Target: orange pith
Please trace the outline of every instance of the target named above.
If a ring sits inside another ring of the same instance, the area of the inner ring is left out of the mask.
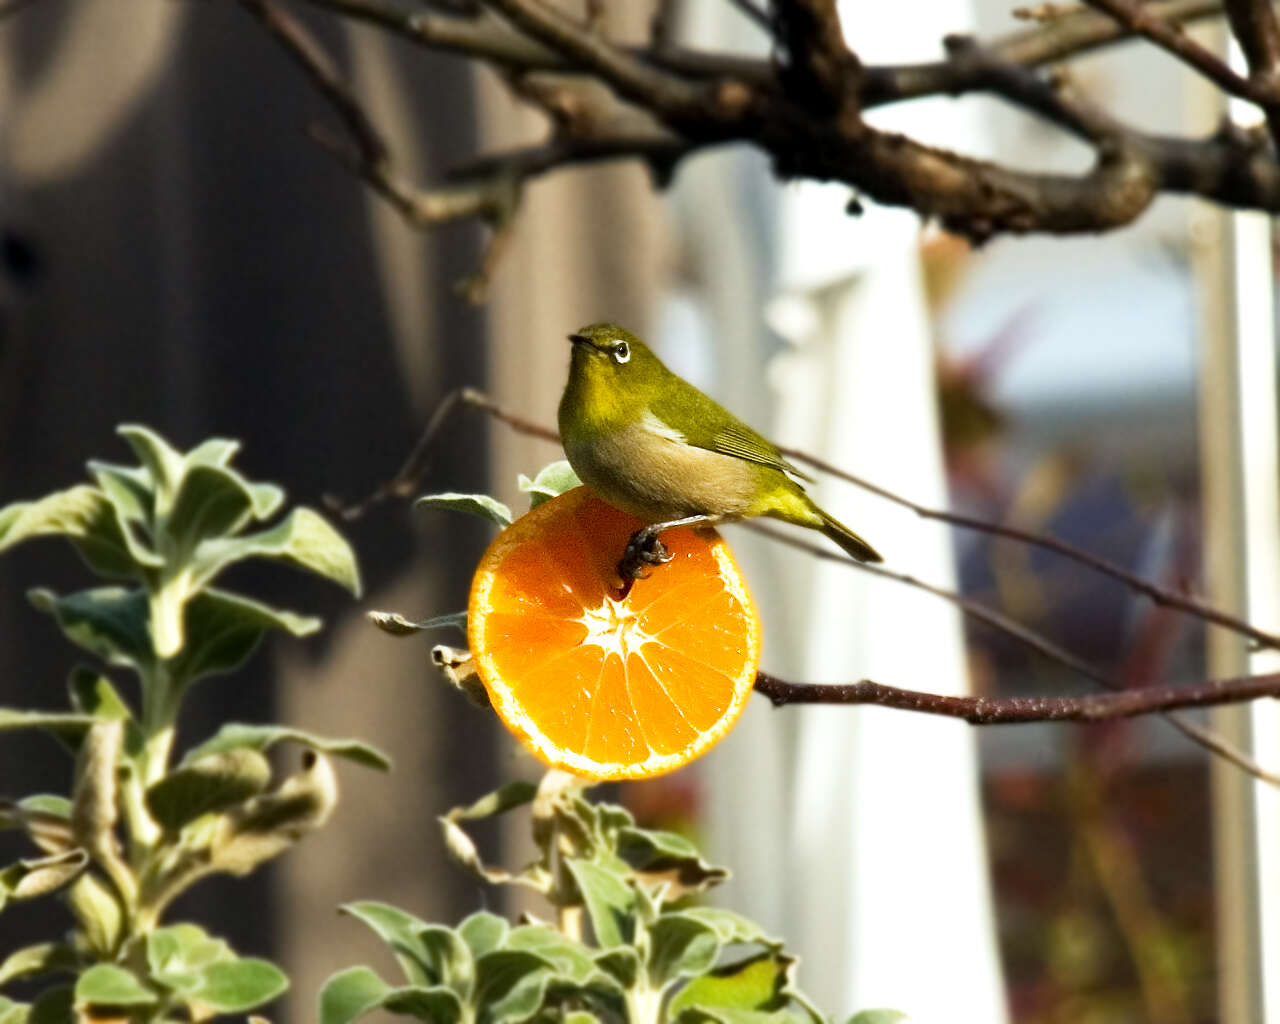
[[[547,764],[595,779],[642,778],[670,771],[706,751],[728,732],[750,696],[759,659],[760,627],[756,610],[732,555],[719,536],[681,529],[664,532],[662,540],[674,557],[635,585],[620,601],[615,567],[631,535],[643,524],[578,487],[539,506],[504,530],[487,549],[474,578],[468,609],[468,640],[477,671],[501,720]]]

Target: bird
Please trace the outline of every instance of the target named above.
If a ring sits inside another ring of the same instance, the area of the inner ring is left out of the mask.
[[[821,532],[858,562],[881,562],[881,555],[859,536],[816,504],[799,481],[810,479],[784,458],[778,447],[664,365],[641,339],[617,324],[605,322],[586,325],[568,336],[572,349],[568,379],[558,409],[559,432],[568,461],[580,480],[597,496],[646,523],[633,536],[617,569],[624,582],[644,578],[643,568],[670,560],[658,535],[671,527],[712,527],[720,523],[764,516]]]

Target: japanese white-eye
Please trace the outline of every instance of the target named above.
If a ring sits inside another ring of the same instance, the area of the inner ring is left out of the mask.
[[[678,525],[698,526],[764,515],[821,532],[858,561],[879,562],[882,557],[866,542],[819,507],[796,480],[804,476],[782,456],[778,448],[703,393],[668,369],[639,338],[613,323],[597,323],[568,335],[573,349],[568,381],[559,406],[559,429],[567,458],[580,479],[602,499],[650,524],[636,534],[618,570],[624,578],[639,578],[639,565],[663,562],[667,556],[656,536],[664,529]]]

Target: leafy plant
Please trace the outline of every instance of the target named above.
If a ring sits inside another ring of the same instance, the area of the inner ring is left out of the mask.
[[[0,869],[0,905],[57,894],[68,906],[76,923],[69,937],[17,950],[0,962],[0,989],[16,980],[71,975],[71,981],[48,986],[30,1005],[0,998],[0,1024],[107,1016],[139,1021],[197,1019],[245,1011],[276,997],[288,984],[284,973],[266,961],[242,957],[194,924],[160,925],[172,899],[210,873],[246,874],[328,820],[338,794],[328,754],[386,770],[386,756],[356,740],[331,740],[275,725],[230,724],[173,763],[174,733],[183,700],[197,680],[234,670],[248,658],[268,629],[302,637],[320,628],[320,621],[212,586],[232,564],[257,557],[283,561],[360,592],[356,561],[346,541],[316,512],[300,506],[268,526],[285,500],[280,487],[248,481],[230,466],[239,444],[214,438],[183,454],[144,426],[120,427],[139,464],[88,463],[93,482],[0,509],[0,552],[41,535],[64,537],[108,584],[64,595],[36,588],[27,595],[35,608],[51,616],[66,637],[109,668],[128,670],[139,680],[136,708],[126,701],[106,672],[81,665],[70,674],[70,710],[38,711],[0,708],[0,730],[37,729],[53,735],[74,756],[70,794],[0,801],[0,828],[23,831],[39,852]],[[284,741],[304,747],[301,767],[274,785],[266,751]]]
[[[463,868],[487,883],[526,887],[541,893],[555,910],[555,924],[527,917],[515,926],[488,911],[471,914],[456,929],[428,924],[395,907],[371,902],[349,904],[342,910],[366,925],[391,947],[405,978],[391,985],[367,967],[356,965],[331,977],[320,993],[320,1024],[347,1024],[377,1007],[434,1024],[526,1022],[701,1022],[799,1024],[826,1020],[794,985],[795,958],[751,921],[729,910],[690,904],[690,898],[725,880],[728,871],[707,863],[689,841],[676,834],[639,828],[625,808],[584,800],[581,780],[554,770],[537,786],[525,781],[510,783],[471,805],[454,809],[440,818],[449,855]],[[539,852],[534,862],[515,872],[483,864],[465,824],[531,806],[532,833]]]
[[[806,1024],[828,1020],[795,985],[796,958],[753,922],[729,910],[695,904],[696,897],[728,878],[728,870],[709,864],[689,841],[677,834],[640,828],[624,807],[585,800],[586,781],[554,769],[538,785],[518,780],[439,818],[448,852],[458,865],[485,883],[529,888],[543,895],[554,912],[554,923],[525,915],[517,925],[487,911],[469,915],[455,928],[427,923],[396,907],[376,902],[351,903],[341,909],[373,930],[392,950],[404,978],[391,984],[365,965],[354,966],[329,977],[319,996],[319,1024],[348,1024],[377,1009],[435,1024]],[[537,858],[517,872],[484,863],[465,824],[529,807]],[[449,683],[480,707],[489,705],[467,650],[437,644],[431,656]],[[511,509],[487,495],[447,493],[420,498],[417,505],[467,512],[504,527],[512,523]],[[519,482],[534,507],[580,483],[567,463],[558,462]],[[465,612],[415,622],[395,612],[371,612],[372,623],[395,637],[441,628],[465,628]],[[905,1017],[895,1010],[868,1010],[854,1016],[847,1024],[893,1024]]]

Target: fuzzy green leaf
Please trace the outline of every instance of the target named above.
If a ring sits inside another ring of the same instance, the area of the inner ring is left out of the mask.
[[[56,816],[66,819],[70,819],[71,805],[69,798],[58,794],[38,794],[23,798],[18,805],[25,810]]]
[[[60,890],[75,882],[88,867],[89,857],[85,850],[77,848],[37,858],[23,859],[12,864],[0,871],[0,898],[15,901],[36,899]]]
[[[75,973],[81,965],[81,958],[73,946],[65,943],[48,942],[25,947],[10,954],[0,965],[0,987],[20,978],[33,978],[57,972]]]
[[[265,558],[281,560],[334,581],[356,596],[360,594],[360,579],[354,554],[347,542],[322,516],[307,507],[297,507],[276,526],[260,532],[239,537],[208,540],[198,548],[194,562],[193,577],[199,584],[205,584],[230,564],[250,558]]]
[[[337,801],[337,783],[330,760],[313,751],[304,754],[301,768],[286,778],[276,790],[262,794],[230,809],[218,819],[210,844],[210,863],[213,869],[239,875],[244,875],[263,862],[278,855],[327,821]]]
[[[496,1024],[508,1021],[523,1021],[540,1007],[547,983],[551,975],[550,964],[542,958],[530,952],[506,949],[493,951],[476,961],[475,985],[471,1001],[479,1009],[481,1018]]]
[[[271,767],[266,758],[256,750],[242,747],[201,757],[171,772],[147,789],[145,797],[148,810],[157,823],[166,829],[176,831],[202,815],[223,810],[262,792],[270,781]]]
[[[711,1009],[698,1006],[684,1009],[673,1018],[677,1024],[814,1024],[813,1018],[806,1014],[796,1010],[786,1008],[773,1011],[754,1010],[731,1007],[719,1007]]]
[[[319,996],[319,1024],[349,1024],[373,1009],[381,1006],[383,998],[391,989],[380,977],[367,967],[356,966],[331,975],[322,986]]]
[[[62,597],[47,589],[37,588],[28,592],[28,599],[37,609],[53,616],[67,638],[111,664],[141,669],[150,665],[154,659],[148,629],[148,602],[145,594],[139,590],[127,590],[116,587],[104,587],[80,591]]]
[[[193,991],[202,984],[201,972],[211,964],[236,960],[235,955],[225,941],[210,936],[199,926],[188,922],[157,929],[147,935],[147,960],[152,977],[171,988],[187,991]]]
[[[909,1015],[902,1011],[885,1008],[875,1008],[861,1011],[848,1018],[847,1024],[898,1024],[909,1019]]]
[[[598,969],[615,980],[624,989],[631,989],[636,983],[640,973],[641,965],[639,955],[633,946],[619,946],[594,956],[594,961]]]
[[[62,853],[73,847],[74,841],[70,820],[71,802],[65,796],[40,794],[28,797],[17,803],[0,800],[0,829],[19,829],[25,831],[30,839],[43,851],[50,854]]]
[[[382,1006],[390,1012],[413,1017],[431,1024],[456,1024],[463,1018],[463,1008],[459,997],[451,989],[441,986],[430,987],[407,986],[389,991],[382,1001]]]
[[[30,1008],[29,1004],[15,1002],[3,996],[0,996],[0,1024],[28,1024]]]
[[[66,1024],[74,1019],[74,989],[69,985],[47,989],[38,996],[31,1005],[25,1024]]]
[[[764,952],[694,978],[676,994],[670,1005],[670,1015],[674,1020],[688,1007],[718,1012],[722,1010],[771,1011],[783,1009],[787,999],[786,990],[789,985],[789,971],[795,960],[772,952]]]
[[[164,438],[149,428],[139,424],[124,424],[117,427],[117,432],[130,445],[143,467],[150,475],[156,492],[160,497],[161,511],[166,511],[183,472],[185,459]]]
[[[227,723],[212,737],[188,752],[181,763],[184,767],[193,764],[196,760],[210,755],[243,748],[264,751],[280,742],[295,742],[318,752],[341,758],[381,771],[389,771],[391,764],[389,757],[373,746],[354,739],[338,739],[319,736],[302,730],[267,724]]]
[[[668,913],[659,917],[651,926],[649,936],[650,948],[648,968],[651,982],[658,986],[664,986],[671,981],[704,973],[714,965],[720,953],[721,944],[714,930],[694,917],[680,913]]]
[[[470,915],[459,924],[457,931],[470,950],[473,957],[479,957],[502,946],[510,930],[507,920],[490,912],[480,911]]]
[[[247,958],[227,961],[218,961],[208,965],[201,973],[201,984],[187,994],[188,998],[221,1013],[241,1013],[274,999],[288,988],[288,978],[278,967],[263,959]]]
[[[53,493],[37,501],[13,504],[0,510],[0,553],[26,540],[41,536],[64,536],[72,543],[89,566],[101,575],[116,578],[128,578],[134,574],[136,566],[113,505],[104,493],[88,484]]]
[[[537,794],[537,785],[526,780],[517,780],[507,783],[470,804],[451,809],[444,817],[452,821],[479,820],[499,815],[517,807],[530,803]]]
[[[215,437],[205,440],[185,454],[184,461],[187,466],[207,465],[224,468],[229,465],[241,448],[239,440]]]
[[[682,836],[670,832],[646,830],[625,825],[617,830],[617,854],[640,874],[668,879],[676,885],[676,895],[704,890],[720,883],[729,877],[728,869],[710,864],[701,855],[695,846]]]
[[[213,465],[199,464],[187,469],[181,480],[170,511],[164,522],[164,529],[170,539],[178,561],[185,561],[201,542],[234,534],[248,522],[253,512],[253,496],[247,482],[233,471]]]
[[[598,970],[587,948],[551,927],[543,925],[523,925],[512,930],[505,943],[505,948],[533,953],[549,963],[557,975],[568,979],[578,985],[584,984]]]
[[[124,923],[124,915],[114,891],[92,874],[87,873],[80,876],[67,892],[66,897],[82,927],[91,950],[101,957],[112,955],[120,938]]]
[[[132,719],[132,711],[108,678],[84,666],[78,666],[73,669],[68,681],[68,686],[72,706],[78,711],[98,718],[125,721]]]
[[[537,786],[525,780],[517,780],[503,786],[469,805],[454,808],[437,819],[442,827],[446,850],[450,857],[463,868],[489,884],[501,884],[511,881],[513,876],[504,869],[487,867],[483,862],[471,838],[457,822],[485,818],[501,814],[513,808],[529,803],[537,793]]]
[[[249,485],[254,505],[254,515],[257,520],[262,521],[271,517],[283,504],[285,493],[283,489],[273,484],[255,482]]]
[[[124,753],[131,758],[137,757],[142,751],[144,738],[130,708],[109,679],[96,671],[80,664],[72,669],[68,682],[70,701],[75,710],[102,720],[118,720],[124,723]]]
[[[75,985],[75,1001],[80,1005],[135,1006],[151,1005],[157,1002],[158,996],[130,972],[118,966],[100,963],[93,966],[81,974]]]
[[[71,825],[77,843],[88,851],[97,860],[109,862],[117,856],[118,843],[114,831],[118,816],[118,772],[123,739],[123,724],[120,720],[100,719],[89,730],[78,754],[71,812]]]
[[[759,943],[772,949],[781,949],[782,943],[778,940],[770,938],[756,923],[733,911],[718,907],[700,906],[681,911],[686,915],[713,929],[723,944]]]
[[[95,720],[93,715],[76,712],[50,712],[0,708],[0,731],[24,729],[43,729],[77,744]]]
[[[521,473],[518,478],[519,491],[530,493],[530,507],[535,508],[546,501],[576,487],[581,486],[581,481],[567,460],[560,460],[549,464],[539,471],[533,480]]]
[[[486,494],[467,494],[449,492],[421,497],[415,501],[415,508],[443,508],[465,513],[485,519],[503,528],[510,525],[513,517],[509,507]]]
[[[410,620],[398,613],[373,610],[366,613],[370,621],[381,630],[391,635],[399,637],[436,629],[447,628],[457,629],[465,635],[466,631],[467,615],[466,611],[443,615],[424,620]]]
[[[394,906],[374,901],[363,901],[342,906],[340,911],[362,922],[372,930],[390,947],[407,979],[414,984],[431,985],[438,983],[441,979],[431,971],[431,959],[419,936],[420,932],[429,927],[425,922]]]
[[[154,518],[155,498],[152,479],[144,469],[91,461],[88,467],[106,498],[114,508],[129,555],[138,565],[153,569],[161,567],[164,560],[156,550],[151,532]]]
[[[617,874],[589,861],[572,859],[567,861],[567,865],[583,897],[598,944],[605,949],[631,942],[634,933],[635,893]]]
[[[420,929],[417,936],[420,946],[424,951],[429,974],[437,981],[462,994],[466,993],[470,987],[473,975],[473,958],[469,947],[453,929],[437,925],[429,925]]]
[[[278,630],[299,637],[315,633],[323,623],[318,619],[277,609],[239,595],[215,589],[209,589],[197,595],[186,604],[186,643],[172,663],[171,670],[174,677],[188,684],[201,677],[230,672],[244,663],[256,648],[267,630]]]

